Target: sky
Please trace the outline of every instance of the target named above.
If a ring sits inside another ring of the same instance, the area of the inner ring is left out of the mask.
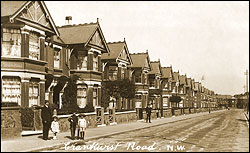
[[[45,1],[45,2],[56,25],[59,26],[65,25],[65,16],[72,16],[72,24],[78,24],[94,22],[99,18],[99,22],[105,38],[107,42],[114,42],[126,40],[128,47],[130,53],[146,52],[148,50],[151,62],[160,59],[162,68],[172,65],[173,71],[179,71],[181,75],[193,78],[197,81],[201,81],[202,75],[206,79],[202,81],[202,85],[218,94],[228,94],[232,95],[242,93],[245,91],[243,87],[246,83],[246,76],[244,72],[249,69],[249,2],[245,1],[238,2],[238,1],[174,1]]]

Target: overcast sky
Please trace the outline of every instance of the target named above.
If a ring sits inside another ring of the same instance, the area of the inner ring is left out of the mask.
[[[138,1],[136,2],[130,1],[53,1],[46,1],[47,6],[56,25],[60,26],[65,24],[65,16],[73,16],[72,24],[95,22],[98,17],[105,38],[107,42],[122,41],[125,37],[130,53],[140,52],[144,52],[148,49],[151,62],[160,59],[162,66],[168,66],[172,65],[174,71],[178,71],[182,74],[186,74],[189,77],[193,78],[197,81],[201,81],[202,74],[206,77],[202,84],[207,88],[214,91],[219,94],[236,94],[245,92],[243,87],[246,81],[246,77],[244,73],[249,67],[249,2],[238,2],[212,1],[208,2],[184,1],[179,2],[177,1]]]

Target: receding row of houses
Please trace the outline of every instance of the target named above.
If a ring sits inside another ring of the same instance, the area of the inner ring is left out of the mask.
[[[102,85],[102,81],[113,80],[121,80],[125,78],[135,82],[136,90],[135,98],[131,99],[117,98],[115,108],[118,110],[128,110],[137,109],[142,111],[146,106],[150,105],[153,109],[160,110],[167,108],[200,108],[217,107],[215,92],[206,88],[201,83],[174,70],[170,67],[163,67],[159,61],[150,61],[148,51],[140,53],[131,53],[125,39],[121,41],[113,42],[108,42],[105,38],[98,20],[94,23],[82,24],[75,25],[69,24],[62,26],[56,26],[50,13],[43,1],[1,1],[1,91],[2,107],[16,106],[29,107],[36,105],[44,105],[46,100],[60,108],[62,107],[62,97],[64,89],[67,85],[67,78],[73,75],[77,75],[81,78],[77,81],[77,103],[80,108],[84,108],[87,104],[96,107],[101,107]],[[178,102],[170,100],[173,97],[181,97],[181,101]],[[66,17],[67,22],[71,23],[72,17]]]

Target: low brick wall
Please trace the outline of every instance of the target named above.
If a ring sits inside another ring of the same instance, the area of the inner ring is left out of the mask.
[[[115,115],[115,122],[120,123],[125,123],[132,122],[137,120],[136,113],[136,111],[129,111],[125,112],[116,112]],[[68,120],[68,118],[72,115],[58,115],[59,121],[58,119],[60,131],[63,132],[70,131],[70,124]],[[97,127],[96,120],[96,113],[94,112],[92,113],[83,113],[87,116],[85,118],[88,124],[87,123],[87,128],[93,128]],[[106,111],[104,114],[104,124],[109,125],[110,125],[109,119],[109,115]]]
[[[209,110],[206,108],[201,108],[202,112],[205,112]]]
[[[195,113],[195,109],[193,108],[191,109],[190,110],[191,114]]]
[[[115,115],[116,120],[117,124],[121,123],[125,123],[132,122],[137,120],[136,111],[129,111],[125,112],[116,112]]]
[[[190,114],[189,109],[189,108],[185,109],[184,110],[184,114]]]
[[[172,115],[171,109],[166,109],[168,110],[163,110],[163,117],[171,117]]]
[[[202,112],[201,111],[201,109],[199,108],[195,108],[195,112],[198,113]]]
[[[1,108],[1,138],[3,139],[7,138],[11,138],[20,137],[21,135],[22,130],[21,119],[21,114],[18,107],[16,108]]]
[[[70,131],[70,124],[68,120],[68,118],[72,115],[58,115],[59,121],[58,119],[60,132],[63,132]],[[97,127],[96,122],[96,113],[83,113],[87,116],[85,118],[88,124],[87,123],[87,128],[92,128]]]
[[[181,115],[181,109],[176,109],[178,110],[174,110],[174,115],[177,116]]]

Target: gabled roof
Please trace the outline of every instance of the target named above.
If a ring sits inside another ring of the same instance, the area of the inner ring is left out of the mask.
[[[148,73],[151,74],[160,74],[161,75],[162,74],[161,69],[160,61],[151,61],[150,63],[152,67],[152,70]]]
[[[46,17],[51,25],[53,30],[58,37],[60,35],[57,28],[48,10],[44,1],[1,1],[1,18],[4,17],[8,17],[10,21],[11,21],[17,18],[23,22],[24,22],[20,17],[20,16],[22,17],[23,10],[25,9],[29,9],[30,4],[33,3],[38,2],[39,5],[41,5],[43,11],[45,11],[45,15],[42,17]],[[37,20],[36,22],[38,22]]]
[[[98,21],[95,23],[89,23],[74,25],[67,25],[59,27],[58,28],[58,29],[60,33],[60,38],[67,44],[84,44],[86,47],[91,40],[91,39],[95,34],[98,31],[104,46],[108,53],[109,52],[110,52],[107,44],[102,32],[99,24]]]
[[[162,78],[172,78],[172,67],[162,67]]]
[[[136,53],[130,54],[131,58],[133,62],[134,63],[130,66],[128,67],[137,68],[142,68],[149,67],[147,68],[151,69],[151,66],[149,56],[147,52],[145,53]]]
[[[87,43],[90,38],[94,33],[97,29],[98,25],[97,23],[89,23],[91,24],[87,24],[71,25],[67,25],[59,27],[58,28],[61,37],[66,44],[83,44]]]
[[[186,85],[186,76],[185,75],[181,75],[179,78],[180,82],[180,84]]]
[[[120,42],[108,42],[107,44],[110,50],[110,53],[106,53],[102,54],[102,59],[117,59],[121,52],[124,46],[124,42],[118,41]]]
[[[179,81],[179,72],[174,72],[173,75],[173,82],[175,82]]]
[[[121,41],[117,42],[108,42],[107,44],[110,51],[109,53],[105,53],[101,55],[101,58],[104,60],[110,60],[114,59],[114,60],[118,59],[122,51],[125,49],[126,53],[128,57],[128,59],[131,65],[133,63],[130,55],[129,52],[125,39],[124,40],[122,43]]]

